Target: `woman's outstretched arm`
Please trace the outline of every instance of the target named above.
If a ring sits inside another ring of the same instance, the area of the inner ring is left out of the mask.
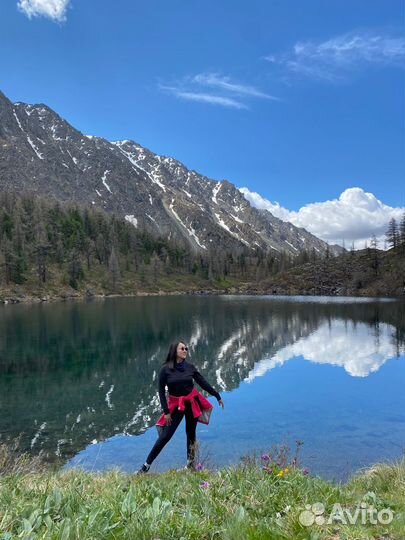
[[[211,395],[215,397],[218,401],[222,400],[220,395],[209,383],[199,371],[196,366],[193,365],[193,377],[196,382],[205,390]]]

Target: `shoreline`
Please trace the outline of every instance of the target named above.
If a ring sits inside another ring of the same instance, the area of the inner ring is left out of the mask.
[[[242,290],[233,287],[226,289],[208,289],[186,290],[167,291],[163,290],[153,291],[140,291],[133,293],[114,293],[100,294],[84,292],[85,293],[64,293],[55,295],[45,294],[32,295],[26,294],[6,294],[0,295],[0,305],[32,304],[74,301],[83,301],[104,300],[110,298],[128,298],[161,296],[218,296],[222,295],[231,296],[260,296],[283,297],[309,297],[352,298],[369,298],[377,300],[386,299],[390,299],[394,301],[400,301],[405,299],[405,295],[401,296],[385,294],[386,295],[360,294],[333,294],[310,292],[305,291],[289,292],[283,291],[273,292],[248,289]]]

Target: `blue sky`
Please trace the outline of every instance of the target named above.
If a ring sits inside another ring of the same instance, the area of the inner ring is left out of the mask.
[[[264,206],[327,239],[362,242],[372,232],[381,235],[390,216],[400,217],[405,205],[405,119],[404,80],[405,66],[404,5],[402,0],[284,0],[158,1],[119,0],[2,0],[0,10],[0,88],[13,102],[46,103],[81,131],[113,140],[132,139],[155,152],[177,158],[189,167],[217,180],[226,179],[243,188],[253,204]],[[333,214],[336,227],[330,230],[330,214],[321,220],[322,209]],[[357,230],[353,214],[360,213],[361,230]]]

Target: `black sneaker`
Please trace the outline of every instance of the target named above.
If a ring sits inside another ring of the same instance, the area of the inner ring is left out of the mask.
[[[138,475],[147,473],[149,471],[150,467],[150,465],[143,464],[145,465],[142,465],[141,469],[138,470],[136,474]]]

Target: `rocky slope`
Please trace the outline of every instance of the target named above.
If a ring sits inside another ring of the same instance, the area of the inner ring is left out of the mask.
[[[157,155],[132,141],[110,142],[102,138],[84,135],[44,104],[34,105],[12,102],[0,91],[0,190],[29,191],[63,201],[70,200],[97,207],[124,217],[136,227],[145,229],[169,238],[188,242],[196,252],[207,253],[211,248],[238,250],[245,248],[258,249],[279,253],[283,251],[295,255],[304,249],[325,253],[327,244],[306,231],[276,218],[269,212],[253,208],[235,186],[227,181],[214,181],[186,168],[183,164],[171,158]],[[341,252],[342,248],[333,245],[330,249],[333,254]]]

